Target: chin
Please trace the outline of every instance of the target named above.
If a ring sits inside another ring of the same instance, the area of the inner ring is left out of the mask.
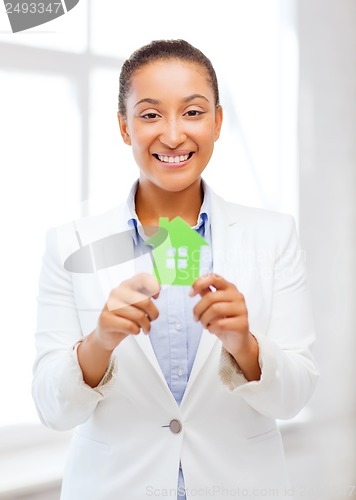
[[[165,182],[158,185],[160,188],[166,191],[173,192],[180,192],[185,190],[192,186],[198,179],[195,179],[189,182],[185,181],[180,181],[176,179],[172,179],[172,181],[170,182]]]

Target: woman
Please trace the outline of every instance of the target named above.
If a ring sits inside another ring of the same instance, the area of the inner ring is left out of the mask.
[[[34,369],[33,394],[42,423],[56,430],[75,429],[62,487],[62,500],[140,500],[150,496],[175,498],[282,497],[290,494],[281,439],[275,420],[291,418],[301,410],[312,395],[318,375],[310,350],[314,337],[303,262],[292,217],[225,202],[200,178],[210,159],[221,129],[222,117],[216,74],[207,56],[183,40],[156,41],[136,51],[124,64],[121,71],[118,120],[123,141],[130,146],[140,174],[125,203],[108,213],[83,219],[49,231],[40,282],[36,361]],[[160,286],[144,247],[163,216],[170,221],[179,216],[204,239],[210,247],[204,273],[189,286]],[[88,273],[70,272],[65,264],[69,255],[82,247],[119,233],[129,234],[131,257]]]

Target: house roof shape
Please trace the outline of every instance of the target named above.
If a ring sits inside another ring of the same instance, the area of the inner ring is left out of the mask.
[[[198,276],[200,271],[200,250],[202,246],[208,246],[206,240],[196,231],[187,224],[181,217],[178,216],[169,221],[168,217],[161,217],[159,221],[159,228],[167,230],[167,237],[163,243],[158,237],[158,233],[149,238],[144,245],[153,245],[153,252],[154,272],[160,284],[188,285],[192,284]],[[187,249],[186,253],[182,252],[182,248]],[[178,249],[177,253],[173,250],[171,249]]]
[[[169,221],[168,217],[161,217],[159,220],[159,227],[167,230],[169,239],[171,243],[171,247],[185,246],[191,249],[196,249],[208,244],[204,238],[187,224],[181,217],[178,216]],[[146,245],[151,245],[155,248],[157,246],[162,244],[162,238],[159,239],[159,232],[158,232],[145,242]]]

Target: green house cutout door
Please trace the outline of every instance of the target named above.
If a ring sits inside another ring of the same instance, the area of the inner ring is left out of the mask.
[[[161,217],[159,223],[160,227],[166,229],[168,233],[167,237],[163,243],[159,244],[155,235],[150,238],[144,244],[153,246],[152,254],[153,252],[154,272],[156,277],[160,284],[187,285],[192,285],[200,274],[201,248],[208,245],[205,239],[201,236],[193,229],[180,217],[176,217],[170,221],[165,217]]]

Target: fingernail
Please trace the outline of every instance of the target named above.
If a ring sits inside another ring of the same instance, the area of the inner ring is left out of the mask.
[[[195,292],[193,288],[191,288],[189,292],[189,296],[194,296],[195,294]]]

